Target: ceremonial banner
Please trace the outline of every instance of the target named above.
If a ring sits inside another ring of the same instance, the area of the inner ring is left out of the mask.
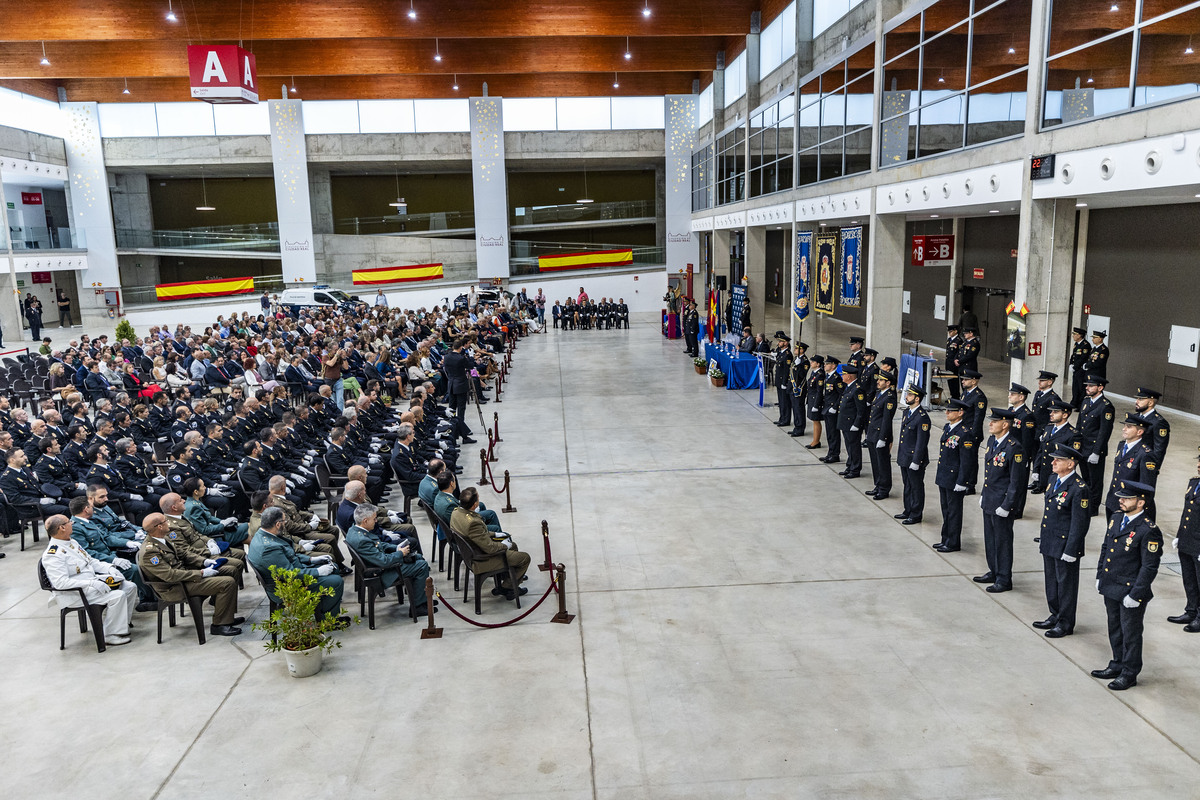
[[[731,289],[732,309],[732,322],[731,329],[726,333],[733,334],[740,338],[741,332],[741,321],[747,298],[747,291],[745,286],[735,286]]]
[[[804,321],[809,314],[809,266],[811,258],[812,239],[813,235],[811,231],[797,232],[796,257],[796,285],[794,301],[794,314],[799,321]]]
[[[719,326],[719,313],[720,305],[719,290],[710,288],[708,300],[708,312],[706,328],[707,339],[711,344],[717,337],[717,333]]]
[[[840,230],[841,242],[841,305],[848,307],[859,307],[861,303],[861,272],[862,266],[861,257],[862,226],[849,228],[844,228]]]
[[[594,251],[544,256],[538,256],[538,272],[545,272],[613,266],[627,266],[632,265],[632,249]]]
[[[352,280],[354,285],[380,284],[422,281],[443,278],[443,263],[399,266],[352,271]]]
[[[817,270],[815,280],[815,297],[813,303],[813,307],[818,313],[833,314],[835,303],[835,280],[837,269],[837,233],[821,233],[816,236],[816,252]]]
[[[254,281],[252,277],[219,279],[156,285],[156,297],[158,301],[211,297],[249,293],[254,291]]]

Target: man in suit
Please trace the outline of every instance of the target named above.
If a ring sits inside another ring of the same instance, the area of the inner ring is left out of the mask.
[[[962,399],[950,399],[946,409],[946,424],[940,437],[938,465],[935,476],[935,484],[938,488],[940,504],[943,521],[940,542],[931,546],[940,552],[958,552],[961,548],[961,537],[963,502],[968,487],[962,483],[965,463],[976,458],[973,442],[966,433],[962,418],[969,407]]]
[[[465,422],[465,411],[469,395],[470,361],[463,351],[467,341],[460,337],[453,343],[451,352],[444,357],[443,368],[448,380],[447,385],[448,406],[453,409],[455,420],[452,433],[456,438],[461,436],[463,443],[471,444],[476,442],[471,436],[471,432]]]
[[[843,388],[837,414],[837,430],[841,433],[846,453],[846,469],[839,473],[843,478],[850,479],[859,477],[861,470],[862,433],[867,421],[869,409],[865,399],[865,394],[857,381],[859,367],[847,363],[842,369]]]
[[[1161,398],[1161,392],[1143,387],[1138,387],[1135,404],[1136,412],[1148,420],[1149,426],[1147,432],[1147,443],[1155,457],[1158,467],[1162,468],[1166,453],[1170,440],[1170,424],[1157,410],[1157,404]]]
[[[896,413],[895,377],[891,372],[879,371],[874,375],[877,386],[874,398],[871,402],[866,430],[866,439],[873,480],[873,488],[864,494],[879,500],[887,499],[892,488],[891,449],[893,434],[893,423]]]
[[[976,457],[982,449],[984,427],[987,417],[988,398],[979,386],[979,382],[982,376],[977,370],[968,368],[963,370],[960,375],[963,391],[963,399],[969,406],[964,413],[963,423],[966,435],[970,435],[973,445],[970,453]],[[967,486],[967,495],[975,494],[978,477],[978,460],[964,463],[965,472],[961,476],[963,484]]]
[[[1184,496],[1183,509],[1179,525],[1171,546],[1180,555],[1180,570],[1186,598],[1186,604],[1183,614],[1167,617],[1169,622],[1185,625],[1184,631],[1190,633],[1200,632],[1200,570],[1200,456],[1198,456],[1198,476],[1191,478]]]
[[[1123,483],[1131,481],[1151,486],[1157,485],[1158,465],[1145,437],[1145,433],[1149,426],[1148,420],[1137,414],[1128,412],[1122,426],[1122,442],[1115,451],[1113,472],[1105,502],[1106,518],[1110,520],[1121,511],[1120,499],[1117,493]],[[1153,492],[1145,498],[1146,514],[1154,518]]]
[[[497,577],[498,586],[493,591],[494,596],[503,594],[510,601],[518,594],[523,595],[527,593],[527,588],[519,586],[531,562],[530,555],[518,550],[510,538],[498,539],[488,530],[482,518],[476,512],[478,504],[478,490],[471,485],[460,492],[460,506],[453,511],[450,520],[452,530],[469,541],[479,550],[494,557],[478,564],[471,564],[472,572],[488,572],[503,566],[502,554],[507,550],[507,564],[514,569],[517,585],[511,585],[507,576]]]
[[[1080,408],[1085,392],[1085,381],[1087,377],[1087,367],[1091,353],[1091,346],[1086,339],[1086,329],[1081,327],[1073,327],[1072,332],[1072,349],[1069,362],[1072,372],[1072,392],[1071,403],[1074,408]]]
[[[984,483],[980,498],[980,505],[983,511],[985,549],[988,571],[972,579],[976,582],[990,584],[985,590],[991,593],[1007,592],[1012,589],[1013,535],[1013,522],[1011,514],[1018,492],[1023,491],[1025,476],[1024,454],[1017,439],[1010,433],[1016,417],[1009,409],[993,408],[989,421],[990,435],[984,459]]]
[[[1034,627],[1046,631],[1044,635],[1049,638],[1060,638],[1072,634],[1075,626],[1080,560],[1084,553],[1085,539],[1090,520],[1087,485],[1076,472],[1080,454],[1068,445],[1060,443],[1049,454],[1052,471],[1045,494],[1045,506],[1040,532],[1039,549],[1043,558],[1046,597],[1050,614],[1046,619],[1032,623]]]
[[[1136,481],[1123,481],[1116,491],[1121,513],[1110,519],[1105,539],[1100,551],[1097,568],[1097,590],[1104,598],[1112,657],[1106,668],[1091,671],[1093,677],[1112,680],[1107,687],[1118,692],[1135,686],[1142,667],[1142,648],[1145,613],[1149,602],[1153,596],[1151,585],[1157,574],[1163,546],[1163,536],[1147,512],[1147,500],[1154,495],[1154,486]]]
[[[931,425],[928,413],[920,406],[926,393],[922,387],[914,384],[905,391],[905,409],[901,424],[896,459],[902,480],[903,510],[893,518],[902,520],[903,525],[913,525],[922,521],[925,500],[924,476],[929,461],[928,446]]]
[[[94,401],[102,397],[107,397],[111,386],[108,380],[100,372],[100,363],[93,361],[90,365],[89,370],[83,382],[83,386],[90,400]]]

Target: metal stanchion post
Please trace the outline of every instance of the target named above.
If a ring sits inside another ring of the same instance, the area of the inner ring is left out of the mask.
[[[432,577],[427,577],[425,589],[427,612],[427,627],[421,630],[421,639],[433,639],[442,637],[442,628],[435,627],[434,620],[435,597],[434,588],[434,583]],[[561,614],[562,602],[560,597],[560,612]]]
[[[488,431],[489,446],[488,444],[489,461],[494,462],[498,462],[498,456],[495,455],[494,450],[495,440],[493,439],[491,431]]]
[[[545,561],[539,565],[539,571],[549,571],[553,569],[553,565],[548,532],[548,524],[546,520],[542,520],[541,524],[544,547],[544,555]]]
[[[502,511],[502,512],[507,513],[515,512],[517,509],[511,505],[510,490],[510,475],[508,470],[505,470],[504,477],[504,485],[503,489],[505,494],[506,504]]]
[[[556,579],[558,592],[559,608],[557,614],[550,620],[555,623],[568,624],[572,622],[575,616],[567,613],[565,596],[566,592],[565,587],[565,568],[563,564],[558,564],[556,567]]]
[[[498,413],[494,411],[494,440],[498,443],[503,441],[499,434],[498,421]]]
[[[481,486],[488,484],[487,473],[487,455],[486,450],[480,448],[481,472],[481,477],[477,484]]]

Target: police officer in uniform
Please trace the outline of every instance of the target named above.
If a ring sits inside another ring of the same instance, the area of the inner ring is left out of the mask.
[[[850,354],[847,360],[846,364],[852,364],[856,367],[861,367],[863,363],[863,359],[864,355],[863,351],[864,341],[863,337],[854,336],[849,338],[850,346]]]
[[[1012,383],[1008,392],[1009,408],[1017,417],[1013,432],[1020,440],[1023,452],[1028,453],[1036,452],[1038,437],[1038,431],[1032,412],[1025,404],[1029,391],[1024,385]],[[1028,494],[1023,490],[1020,494],[1012,515],[1013,520],[1022,518]]]
[[[905,391],[905,411],[901,423],[896,459],[902,480],[903,510],[893,518],[902,520],[903,525],[913,525],[922,521],[925,500],[924,476],[928,461],[928,445],[931,423],[927,413],[920,405],[926,393],[922,387],[914,384]]]
[[[1049,455],[1053,470],[1045,496],[1045,506],[1040,532],[1040,549],[1043,559],[1046,597],[1050,614],[1045,620],[1034,622],[1033,627],[1044,630],[1047,638],[1060,638],[1073,633],[1076,616],[1080,559],[1084,553],[1084,540],[1090,523],[1088,491],[1085,483],[1075,472],[1080,453],[1065,444],[1058,444]]]
[[[891,445],[893,437],[893,423],[896,412],[895,377],[891,372],[877,371],[875,377],[877,385],[874,399],[871,403],[866,431],[866,437],[874,487],[865,494],[878,500],[887,499],[892,488],[891,459]]]
[[[1147,443],[1155,457],[1157,465],[1161,470],[1170,439],[1170,426],[1168,422],[1157,410],[1157,404],[1161,398],[1161,393],[1150,388],[1139,387],[1136,394],[1135,408],[1138,413],[1147,419],[1149,426],[1147,432]]]
[[[792,429],[788,434],[793,437],[803,436],[805,432],[807,411],[806,404],[807,379],[810,362],[806,354],[809,345],[803,342],[798,342],[789,369],[789,382],[791,389]]]
[[[695,358],[699,356],[698,336],[699,332],[699,315],[694,300],[689,300],[684,315],[683,328],[687,353]],[[612,316],[609,317],[609,325],[611,328]]]
[[[1079,408],[1085,393],[1085,381],[1087,377],[1087,369],[1092,349],[1086,338],[1087,329],[1075,326],[1072,330],[1072,339],[1073,343],[1069,362],[1072,372],[1072,392],[1071,403],[1073,407]]]
[[[1148,514],[1146,504],[1154,493],[1154,486],[1134,481],[1122,481],[1115,492],[1120,504],[1120,512],[1110,520],[1098,561],[1097,590],[1104,598],[1112,656],[1107,668],[1091,671],[1093,677],[1112,680],[1107,687],[1118,692],[1135,686],[1142,667],[1142,643],[1146,608],[1153,596],[1151,585],[1157,573],[1163,546],[1162,534]]]
[[[947,334],[946,353],[944,365],[946,371],[952,373],[954,377],[948,379],[949,389],[951,398],[958,399],[961,395],[961,385],[958,377],[959,371],[959,350],[964,340],[959,331],[959,325],[950,323],[947,327]]]
[[[1081,447],[1079,438],[1074,428],[1069,422],[1071,406],[1057,397],[1049,406],[1050,421],[1041,432],[1037,458],[1032,468],[1034,472],[1031,479],[1032,494],[1041,494],[1045,489],[1050,479],[1052,471],[1051,466],[1052,455],[1060,444],[1066,444],[1078,452]]]
[[[1178,551],[1180,558],[1180,570],[1186,597],[1186,605],[1183,614],[1167,617],[1169,622],[1185,625],[1184,631],[1190,633],[1200,632],[1200,554],[1200,476],[1191,478],[1184,496],[1183,510],[1176,536],[1172,542],[1172,548]],[[1198,456],[1198,475],[1200,475],[1200,456]]]
[[[1079,411],[1078,425],[1081,444],[1080,452],[1083,459],[1080,466],[1089,489],[1089,512],[1091,516],[1097,516],[1103,500],[1105,460],[1108,454],[1108,445],[1113,430],[1115,411],[1113,404],[1103,394],[1107,379],[1101,376],[1089,375],[1084,381],[1085,397]]]
[[[160,598],[172,602],[182,602],[185,598],[182,584],[187,584],[187,593],[194,596],[210,596],[214,598],[214,611],[209,634],[223,636],[236,636],[242,632],[238,626],[245,621],[244,617],[235,616],[237,608],[238,586],[236,578],[218,573],[222,566],[217,559],[204,556],[185,547],[178,538],[171,539],[166,516],[153,512],[143,521],[147,537],[138,554],[138,565],[147,583]]]
[[[880,366],[877,362],[878,351],[868,347],[863,349],[858,382],[863,389],[868,404],[873,403],[877,388],[877,376],[880,370]]]
[[[805,379],[805,391],[803,396],[805,401],[807,419],[813,423],[813,440],[804,447],[809,450],[821,448],[822,425],[824,418],[823,407],[826,377],[825,370],[825,358],[820,355],[813,355],[810,370]]]
[[[969,407],[964,414],[963,424],[972,442],[971,454],[977,456],[983,442],[983,431],[987,415],[988,399],[978,385],[982,375],[974,368],[963,369],[960,375],[964,392],[962,399],[968,403]],[[975,494],[978,477],[978,460],[964,462],[965,471],[961,476],[963,484],[967,486],[967,494]]]
[[[841,433],[846,453],[846,468],[838,474],[850,480],[859,477],[862,465],[861,458],[863,428],[866,424],[869,409],[865,398],[865,394],[858,382],[859,367],[848,363],[842,369],[843,387],[837,414],[837,430]]]
[[[779,411],[779,418],[774,425],[782,427],[792,424],[792,406],[791,368],[792,354],[790,347],[790,338],[783,330],[778,330],[775,334],[775,341],[776,347],[774,351],[773,378],[777,394],[777,400]]]
[[[971,327],[963,328],[964,339],[958,350],[958,356],[959,374],[961,379],[965,371],[978,371],[978,358],[981,346],[981,342],[978,337],[978,329]]]
[[[940,542],[931,546],[940,553],[960,551],[963,503],[968,487],[962,482],[966,463],[976,459],[974,445],[963,424],[964,415],[970,408],[969,404],[960,399],[952,399],[947,402],[946,415],[947,423],[942,432],[939,445],[939,458],[935,476],[935,484],[938,488],[940,504],[943,521]]]
[[[990,435],[984,458],[984,483],[980,498],[980,505],[983,510],[984,538],[988,572],[973,578],[975,582],[992,584],[985,588],[990,594],[1012,590],[1013,530],[1012,510],[1017,494],[1024,487],[1025,473],[1024,455],[1016,437],[1010,434],[1017,417],[1007,409],[993,408],[989,421]]]
[[[819,459],[826,463],[841,463],[841,435],[837,424],[840,405],[845,386],[838,372],[840,360],[833,356],[827,356],[824,362],[825,378],[821,405],[827,443],[827,454]]]
[[[1121,511],[1120,499],[1117,495],[1117,491],[1123,483],[1131,481],[1151,486],[1156,485],[1158,471],[1157,464],[1144,436],[1149,424],[1145,418],[1135,413],[1127,413],[1122,428],[1123,441],[1117,448],[1115,454],[1113,472],[1105,502],[1106,518],[1110,520]],[[1146,497],[1147,512],[1152,518],[1154,514],[1152,493]]]
[[[1050,422],[1050,406],[1060,398],[1052,386],[1058,374],[1040,370],[1038,378],[1038,389],[1034,394],[1032,400],[1032,412],[1038,437],[1036,445],[1039,450],[1041,446],[1040,437],[1045,428]],[[1028,462],[1033,470],[1038,461],[1038,450],[1026,450]],[[1031,480],[1030,490],[1036,489],[1035,482]]]
[[[1104,342],[1108,332],[1096,330],[1092,332],[1092,351],[1088,362],[1087,373],[1107,378],[1107,362],[1110,354],[1107,346]]]

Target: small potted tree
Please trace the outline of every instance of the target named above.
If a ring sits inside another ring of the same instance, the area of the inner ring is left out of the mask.
[[[320,599],[335,594],[331,587],[311,587],[317,580],[314,576],[303,574],[298,570],[282,569],[272,564],[270,573],[274,586],[273,594],[278,598],[281,604],[266,621],[254,624],[253,628],[269,634],[273,637],[263,643],[268,652],[283,652],[291,676],[299,678],[315,675],[322,667],[324,653],[342,647],[341,643],[329,635],[340,627],[336,616],[330,615],[318,621],[315,615]]]
[[[701,357],[695,357],[693,362],[696,373],[702,375],[706,374],[707,370],[707,363],[705,359]]]
[[[712,384],[715,387],[724,387],[726,384],[726,375],[714,364],[708,373]]]

